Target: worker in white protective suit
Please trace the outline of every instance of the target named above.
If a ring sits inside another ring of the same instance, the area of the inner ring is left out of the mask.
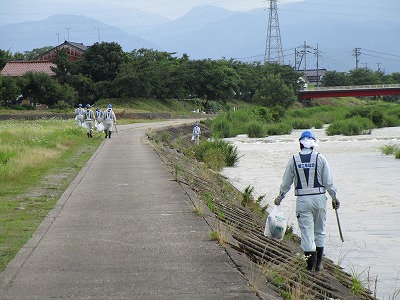
[[[192,138],[191,140],[195,142],[197,144],[201,143],[200,142],[201,129],[200,128],[197,122],[196,121],[195,127],[193,129],[192,134]]]
[[[323,269],[322,260],[326,237],[325,224],[326,226],[327,203],[326,190],[332,198],[332,205],[334,209],[338,209],[340,205],[337,195],[337,191],[334,184],[334,180],[327,161],[325,157],[314,150],[317,146],[316,139],[312,132],[307,130],[302,133],[299,139],[301,151],[289,159],[286,169],[284,173],[279,195],[274,201],[275,205],[280,205],[280,203],[290,189],[293,182],[294,184],[296,198],[296,214],[301,234],[301,247],[307,258],[307,270],[312,271],[319,271]]]
[[[103,112],[103,122],[104,126],[105,138],[111,138],[112,129],[114,124],[116,124],[116,117],[114,112],[112,109],[112,105],[110,104],[108,104],[107,108],[108,109]]]
[[[92,136],[94,125],[94,121],[95,117],[94,113],[91,109],[90,103],[86,105],[86,110],[84,113],[84,121],[86,124],[86,129],[88,138],[92,138]]]
[[[79,104],[77,109],[75,111],[76,116],[75,119],[77,123],[78,126],[81,127],[82,127],[83,122],[84,122],[83,118],[84,110],[82,106],[82,104]]]

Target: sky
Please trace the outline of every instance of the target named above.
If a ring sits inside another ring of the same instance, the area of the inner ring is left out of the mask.
[[[120,7],[120,9],[134,10],[138,10],[163,16],[172,20],[178,18],[186,13],[193,7],[204,5],[211,5],[237,11],[245,11],[257,8],[267,8],[270,2],[266,0],[172,0],[82,0],[10,0],[0,0],[0,25],[16,23],[31,20],[41,20],[55,14],[65,13],[66,14],[77,14],[77,12],[83,15],[89,15],[98,9],[103,9],[106,7]],[[304,0],[279,0],[279,3],[300,2]]]

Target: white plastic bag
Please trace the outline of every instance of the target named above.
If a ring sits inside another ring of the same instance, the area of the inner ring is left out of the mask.
[[[87,122],[83,122],[81,125],[81,127],[86,129],[88,127],[86,123]]]
[[[267,218],[264,231],[264,235],[281,241],[283,239],[287,226],[287,222],[285,217],[283,213],[278,206],[275,205],[272,209]]]
[[[103,123],[99,123],[95,125],[96,128],[98,132],[103,132],[104,131],[104,127]]]

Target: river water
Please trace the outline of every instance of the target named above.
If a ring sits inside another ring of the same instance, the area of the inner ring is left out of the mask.
[[[400,288],[400,159],[395,159],[393,155],[382,155],[381,147],[387,145],[400,145],[400,127],[390,128],[374,129],[370,135],[350,136],[327,136],[324,129],[313,130],[318,140],[319,147],[316,149],[327,158],[334,177],[341,206],[338,211],[345,243],[341,242],[334,211],[331,207],[329,195],[327,222],[327,241],[325,249],[325,255],[341,266],[348,272],[364,281],[364,285],[372,290],[377,289],[378,299],[400,299],[400,295],[393,297]],[[265,138],[251,139],[244,134],[227,140],[237,146],[240,159],[236,167],[225,168],[220,172],[229,179],[232,184],[242,191],[248,186],[254,187],[253,194],[255,198],[265,195],[264,202],[273,205],[273,200],[277,196],[286,165],[292,154],[299,151],[298,138],[303,130],[295,130],[289,135],[273,136]],[[281,205],[289,224],[293,224],[294,232],[300,235],[295,214],[295,198],[293,188],[286,195]]]

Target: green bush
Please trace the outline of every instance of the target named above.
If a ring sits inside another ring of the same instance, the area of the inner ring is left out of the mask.
[[[296,129],[308,129],[313,127],[313,123],[311,119],[301,118],[293,118],[295,119],[291,119],[290,122],[293,128]]]
[[[386,145],[382,147],[381,146],[381,150],[383,154],[387,155],[391,155],[395,153],[396,151],[400,150],[398,147],[399,146],[393,145]]]
[[[258,117],[259,115],[259,119],[263,121],[268,123],[273,121],[274,120],[272,112],[266,107],[258,106],[254,108],[253,111]]]
[[[232,127],[230,123],[227,118],[219,117],[220,118],[216,118],[214,122],[212,124],[212,132],[215,138],[224,138],[233,137]]]
[[[386,115],[383,120],[382,127],[395,127],[400,126],[400,118],[396,116],[392,115]]]
[[[374,128],[374,124],[370,119],[358,116],[356,116],[349,119],[336,121],[331,124],[326,130],[327,135],[339,135],[341,134],[347,136],[355,135],[359,135],[369,131]]]
[[[376,105],[372,105],[370,106],[366,106],[353,108],[345,117],[349,119],[356,116],[359,116],[363,118],[367,118],[371,120],[377,127],[382,127],[383,122],[384,118],[384,114],[380,107]]]
[[[276,124],[270,124],[266,126],[267,134],[268,135],[281,135],[290,134],[293,129],[289,124],[283,123],[280,123]]]
[[[265,137],[266,133],[266,131],[262,123],[254,121],[249,124],[247,130],[247,135],[251,138],[258,138]]]
[[[195,149],[195,157],[196,159],[205,163],[213,170],[220,171],[223,167],[228,166],[234,166],[239,160],[237,148],[229,143],[220,139],[213,141],[202,141]]]
[[[222,168],[226,166],[223,150],[218,148],[210,148],[205,151],[202,158],[205,163],[212,169],[216,171],[218,171],[222,170]]]
[[[397,149],[394,154],[394,155],[396,159],[400,159],[400,149]]]

